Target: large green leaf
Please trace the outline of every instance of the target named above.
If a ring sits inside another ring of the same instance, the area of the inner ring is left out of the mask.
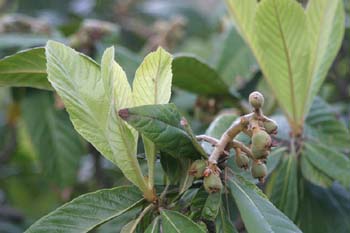
[[[296,216],[298,208],[298,175],[297,177],[298,170],[297,159],[295,155],[290,154],[285,156],[279,166],[272,174],[267,185],[266,192],[272,202],[291,219],[294,220]]]
[[[169,102],[171,94],[172,72],[171,68],[172,62],[172,56],[164,50],[162,48],[158,48],[157,51],[153,52],[146,56],[144,60],[139,67],[136,72],[135,78],[133,82],[133,95],[134,101],[136,106],[142,105],[161,104],[166,104]],[[148,166],[149,187],[153,187],[154,175],[154,166],[155,162],[156,150],[154,143],[143,135],[143,139]]]
[[[146,190],[146,185],[136,158],[136,140],[132,130],[123,123],[116,114],[115,111],[122,107],[130,106],[130,88],[123,71],[113,60],[114,51],[108,49],[103,59],[102,76],[101,76],[100,67],[90,59],[57,42],[49,41],[46,47],[47,64],[48,78],[54,88],[61,97],[69,114],[75,128],[84,138],[90,142],[107,158],[119,166],[125,176],[142,190]]]
[[[344,33],[345,13],[343,7],[343,0],[309,0],[306,10],[308,33],[308,37],[310,48],[311,49],[310,54],[309,72],[307,76],[307,82],[308,98],[304,100],[305,108],[305,114],[308,112],[313,100],[326,76],[329,69],[341,45]]]
[[[143,201],[142,194],[138,191],[136,187],[125,186],[111,189],[99,190],[99,191],[83,195],[62,206],[36,222],[25,232],[30,233],[50,232],[65,233],[77,233],[88,232],[96,227],[121,215],[134,208],[139,208],[139,206]]]
[[[296,221],[304,233],[345,233],[350,232],[350,193],[338,184],[333,185],[331,188],[325,189],[309,184],[304,181],[300,185],[303,191],[300,200],[298,217]]]
[[[246,228],[249,233],[254,233],[275,232],[280,233],[301,232],[291,221],[271,203],[265,198],[261,192],[256,186],[252,184],[240,177],[235,176],[227,180],[227,185],[235,201],[240,212],[241,216]]]
[[[33,48],[35,49],[25,50],[10,56],[4,58],[0,60],[0,86],[22,86],[33,87],[43,89],[53,89],[47,79],[46,67],[45,48]]]
[[[344,155],[338,152],[333,150],[327,146],[316,143],[305,143],[305,149],[302,156],[306,156],[309,161],[318,169],[325,174],[331,178],[338,181],[343,185],[348,188],[350,187],[350,159]]]
[[[304,117],[303,112],[303,103],[306,97],[307,91],[305,83],[305,74],[307,71],[308,58],[306,38],[307,31],[306,22],[306,15],[301,5],[293,0],[265,0],[260,3],[256,15],[256,47],[260,66],[266,78],[272,87],[277,99],[281,104],[290,120],[297,123],[302,121]]]
[[[221,196],[222,198],[221,192],[215,192],[217,193],[213,193],[209,194],[204,206],[203,205],[202,213],[202,217],[210,221],[214,221],[218,215],[221,204]]]
[[[167,210],[165,210],[161,211],[162,228],[164,232],[169,233],[198,233],[205,232],[200,226],[184,215],[178,212]]]
[[[166,104],[164,105],[148,105],[126,109],[119,111],[119,115],[131,125],[145,136],[154,142],[158,148],[177,158],[189,157],[190,158],[197,159],[201,157],[201,153],[197,148],[201,146],[195,141],[193,139],[193,135],[190,135],[184,126],[185,121],[181,116],[174,104]]]
[[[39,156],[42,169],[46,175],[51,177],[60,185],[64,186],[73,184],[76,179],[80,156],[84,154],[83,144],[68,118],[68,115],[62,110],[55,109],[53,96],[49,93],[45,92],[39,92],[31,91],[21,103],[21,110],[23,118],[35,150]]]
[[[173,76],[174,74],[173,83],[174,85],[180,88],[197,94],[206,95],[229,95],[229,89],[228,87],[215,70],[208,65],[194,57],[190,56],[181,55],[174,58],[172,66],[173,66]]]
[[[228,86],[235,84],[236,89],[239,84],[242,80],[248,81],[248,78],[250,78],[253,71],[256,66],[256,62],[254,57],[249,48],[245,43],[234,27],[230,27],[225,33],[222,38],[216,41],[217,47],[215,54],[216,58],[215,65],[217,71]]]
[[[326,102],[319,97],[315,98],[315,99],[310,111],[306,119],[305,131],[305,135],[310,139],[333,148],[333,149],[341,151],[342,149],[346,149],[350,148],[350,134],[345,124],[336,117],[336,113],[332,109]]]
[[[216,221],[216,228],[217,232],[226,233],[238,233],[237,229],[235,227],[231,221],[230,221],[228,213],[227,214],[221,205],[219,212],[219,214]]]
[[[160,233],[160,217],[158,217],[160,216],[156,217],[153,221],[147,228],[145,232],[146,233]]]

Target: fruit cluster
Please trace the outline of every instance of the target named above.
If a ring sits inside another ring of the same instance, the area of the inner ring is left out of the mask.
[[[219,140],[206,135],[197,136],[197,139],[206,141],[210,143],[214,146],[214,150],[207,160],[197,160],[193,162],[189,172],[196,178],[202,178],[203,176],[204,187],[209,193],[221,191],[222,187],[222,183],[220,177],[221,170],[217,165],[219,160],[223,157],[227,157],[231,148],[235,149],[235,161],[238,167],[245,169],[248,169],[251,163],[251,173],[253,177],[259,179],[260,182],[264,182],[267,172],[266,162],[272,146],[273,146],[271,135],[277,133],[277,129],[278,127],[275,121],[263,115],[262,109],[264,102],[264,98],[262,94],[255,91],[249,95],[249,102],[253,109],[252,113],[242,116],[231,125],[225,132]],[[249,147],[234,139],[241,131],[251,137],[251,143]]]

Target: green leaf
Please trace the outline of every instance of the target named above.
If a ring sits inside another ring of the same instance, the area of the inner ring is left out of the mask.
[[[308,138],[320,143],[327,145],[332,148],[336,150],[349,149],[350,135],[349,131],[343,122],[336,118],[336,114],[328,104],[323,100],[319,97],[316,97],[306,120],[305,130],[305,134]]]
[[[90,142],[108,159],[119,166],[125,176],[142,190],[146,190],[146,185],[138,163],[136,157],[136,140],[135,133],[119,119],[115,111],[122,107],[126,107],[130,106],[130,88],[123,71],[114,61],[112,61],[114,53],[111,49],[107,51],[103,59],[102,76],[101,76],[100,67],[90,59],[63,45],[57,42],[49,41],[46,47],[47,64],[48,78],[54,88],[61,97],[69,114],[75,128],[84,138]]]
[[[310,182],[317,185],[326,188],[330,188],[333,183],[333,179],[331,178],[313,165],[306,156],[301,156],[300,161],[301,171],[304,178]]]
[[[164,152],[161,152],[160,155],[160,162],[162,167],[168,178],[170,182],[170,184],[175,184],[179,181],[180,177],[184,175],[184,172],[188,172],[186,171],[188,170],[184,171],[183,168],[180,166],[182,165],[180,160],[169,155]]]
[[[256,47],[260,65],[267,80],[273,88],[275,95],[281,106],[285,111],[287,116],[292,122],[299,123],[304,119],[303,107],[303,103],[306,99],[307,91],[305,84],[305,73],[307,72],[308,58],[308,44],[304,42],[307,40],[306,15],[301,5],[295,1],[291,0],[265,0],[259,3],[258,9],[256,15]]]
[[[4,58],[0,60],[0,86],[21,86],[32,87],[42,89],[46,89],[51,90],[52,88],[50,84],[47,79],[46,67],[45,48],[35,48],[33,49],[20,51],[20,52],[10,56]]]
[[[166,210],[161,211],[162,228],[164,232],[169,233],[198,233],[202,232],[205,233],[205,232],[200,226],[184,215],[183,215],[178,212],[167,210]]]
[[[217,71],[228,86],[235,84],[236,90],[239,85],[239,81],[245,80],[246,82],[251,76],[253,70],[257,68],[255,59],[249,48],[245,43],[234,27],[230,27],[220,40],[215,42],[217,43],[217,48],[215,52],[215,56],[217,56],[215,63],[215,66]]]
[[[305,143],[305,149],[302,156],[306,156],[309,161],[318,169],[325,174],[331,178],[338,181],[343,185],[348,188],[350,187],[350,159],[344,155],[338,152],[333,150],[327,146],[316,143]]]
[[[156,50],[158,51],[153,52],[146,56],[144,60],[136,72],[135,78],[133,82],[133,94],[134,102],[136,106],[143,105],[162,104],[166,104],[169,102],[171,94],[172,73],[171,66],[172,60],[172,56],[160,47]],[[143,139],[148,166],[149,187],[153,187],[154,177],[154,169],[156,150],[155,146],[152,141],[143,135]]]
[[[204,219],[206,219],[210,221],[214,221],[218,215],[221,204],[221,196],[222,198],[221,192],[217,192],[215,193],[209,194],[204,206],[202,210],[202,214],[201,214]]]
[[[301,200],[300,199],[298,218],[296,221],[304,233],[313,233],[317,232],[328,233],[348,233],[350,230],[350,192],[346,190],[338,184],[333,185],[331,188],[326,189],[303,182],[302,181],[301,186],[303,190]]]
[[[205,133],[207,135],[215,138],[220,139],[222,135],[232,124],[237,118],[237,116],[232,114],[227,114],[223,115],[220,115],[213,120],[215,121],[212,121]]]
[[[158,217],[160,216],[156,217],[153,221],[147,228],[145,232],[146,233],[160,233],[160,217]]]
[[[181,122],[183,121],[179,112],[174,104],[167,104],[163,105],[149,105],[120,110],[119,115],[137,130],[149,139],[153,141],[159,149],[177,158],[182,158],[186,157],[194,159],[199,159],[201,156],[200,152],[195,148],[201,145],[194,145],[195,142],[192,140],[192,136],[187,133]]]
[[[54,108],[54,99],[51,93],[43,92],[31,91],[21,103],[21,111],[26,127],[35,150],[39,155],[41,166],[46,176],[50,177],[57,183],[62,186],[72,185],[76,179],[80,156],[84,154],[84,148],[82,142],[73,127],[66,112]]]
[[[205,190],[203,186],[196,192],[196,193],[194,197],[192,198],[190,206],[190,215],[191,219],[195,219],[196,220],[200,219],[201,215],[207,199],[209,195]]]
[[[99,190],[99,191],[83,195],[60,207],[46,216],[45,216],[32,225],[26,232],[27,233],[53,232],[76,233],[88,232],[96,227],[125,213],[134,208],[139,208],[138,206],[142,203],[143,199],[142,194],[134,187],[126,186],[111,189]]]
[[[178,87],[185,90],[198,94],[203,95],[230,95],[228,87],[215,70],[208,65],[196,58],[197,57],[181,55],[174,58],[172,66],[174,78],[173,79],[173,84]]]
[[[344,34],[345,14],[342,0],[309,0],[306,10],[307,24],[309,34],[307,38],[309,41],[311,52],[309,67],[309,72],[307,76],[307,82],[308,98],[304,101],[305,105],[305,114],[307,113],[312,103],[313,99],[319,90],[321,85],[325,79],[329,69],[331,66],[336,55],[340,48]]]
[[[298,208],[298,170],[297,159],[295,155],[287,154],[283,159],[279,166],[272,174],[267,185],[266,192],[272,202],[284,213],[291,219],[294,220],[296,216]]]
[[[290,232],[302,232],[293,224],[294,223],[290,220],[271,203],[265,198],[262,195],[255,187],[255,185],[250,184],[242,179],[243,178],[238,179],[236,175],[227,181],[227,185],[236,203],[241,215],[243,221],[247,230],[247,232],[252,233],[277,232],[279,233]]]

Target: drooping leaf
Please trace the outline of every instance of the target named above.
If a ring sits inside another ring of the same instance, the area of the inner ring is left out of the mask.
[[[52,88],[50,84],[47,79],[46,67],[45,48],[32,48],[34,49],[24,50],[19,52],[15,54],[4,58],[0,60],[0,86],[24,86],[51,90]]]
[[[41,168],[47,176],[52,177],[55,182],[62,186],[72,185],[76,179],[80,156],[83,155],[84,151],[83,144],[73,127],[66,112],[62,110],[55,109],[53,96],[47,92],[39,92],[31,91],[21,103],[21,110],[24,121],[32,143],[36,152],[38,153],[40,160]]]
[[[114,163],[117,164],[127,178],[143,190],[147,188],[136,158],[136,143],[132,131],[124,124],[120,124],[119,118],[114,111],[120,108],[128,106],[130,100],[126,96],[130,91],[125,75],[117,64],[111,61],[112,57],[110,54],[110,60],[105,56],[103,68],[104,77],[101,77],[100,67],[90,59],[57,42],[49,41],[46,47],[47,66],[48,78],[52,85],[61,97],[69,114],[75,128],[83,137],[94,145],[103,155]],[[119,90],[126,95],[116,94]],[[109,51],[109,54],[114,53],[114,51]]]
[[[193,139],[184,128],[182,123],[183,121],[179,112],[174,104],[167,104],[163,105],[149,105],[120,110],[119,115],[131,125],[149,139],[153,141],[159,149],[164,151],[177,158],[182,158],[186,157],[194,159],[197,159],[201,157],[200,152],[195,148],[201,145],[194,145]]]
[[[308,112],[313,100],[325,78],[332,63],[341,45],[344,33],[345,15],[342,0],[309,0],[306,10],[307,25],[309,34],[307,38],[311,47],[311,53],[309,67],[309,72],[307,76],[307,82],[308,98],[304,101],[305,105],[305,114]]]
[[[286,113],[288,118],[295,123],[301,122],[303,118],[303,103],[306,97],[308,91],[305,87],[305,73],[307,72],[308,58],[308,48],[307,43],[305,43],[307,31],[306,22],[306,15],[301,5],[295,1],[291,0],[266,0],[259,3],[258,9],[256,15],[256,47],[260,66],[267,80],[271,85],[277,99]]]
[[[208,65],[194,57],[190,56],[181,55],[174,58],[172,66],[173,70],[173,84],[178,87],[185,90],[198,94],[203,95],[230,95],[228,87],[215,70]]]
[[[153,52],[146,56],[144,60],[136,71],[135,78],[133,82],[133,95],[135,106],[143,105],[166,104],[169,102],[171,94],[172,72],[171,68],[172,62],[172,56],[160,47],[156,50],[158,51]],[[153,142],[143,135],[143,139],[148,166],[149,185],[153,188],[154,172],[154,166],[155,160],[156,150],[155,146]]]
[[[337,119],[336,114],[326,102],[319,97],[316,97],[314,102],[306,119],[305,131],[305,135],[310,139],[333,148],[333,149],[341,151],[342,149],[346,149],[350,148],[350,132],[346,127],[344,123]]]
[[[66,204],[40,219],[29,228],[26,233],[56,232],[73,233],[77,233],[88,232],[96,227],[121,215],[134,208],[139,208],[138,206],[142,203],[143,199],[142,195],[136,187],[126,186],[110,189],[100,190],[96,192],[86,194],[79,197]]]
[[[190,215],[191,219],[195,219],[196,220],[200,219],[201,215],[202,215],[202,211],[205,205],[207,199],[209,195],[205,190],[203,186],[196,192],[196,193],[194,197],[192,198],[190,206]]]
[[[350,231],[350,193],[338,184],[334,184],[331,188],[326,189],[312,185],[303,181],[301,183],[303,191],[302,196],[300,197],[298,217],[296,221],[304,233],[312,233],[316,232],[329,233],[346,233]]]
[[[203,218],[210,221],[214,221],[218,215],[221,204],[221,192],[217,192],[215,193],[209,194],[204,206],[202,210],[202,214],[201,214]]]
[[[236,80],[238,77],[242,82],[242,79],[248,81],[256,65],[255,59],[249,48],[245,43],[234,27],[231,27],[226,31],[221,40],[217,41],[217,49],[215,53],[216,58],[215,65],[217,71],[228,86],[230,86],[233,84],[239,84]]]
[[[162,210],[161,213],[162,226],[163,232],[172,233],[201,233],[201,232],[205,233],[205,232],[200,226],[184,215],[178,212],[167,210]]]
[[[291,219],[294,220],[296,216],[298,208],[298,180],[297,169],[298,171],[297,163],[297,159],[295,155],[289,154],[283,160],[280,164],[278,168],[273,172],[270,178],[266,189],[267,194],[272,202]]]
[[[176,184],[179,180],[179,179],[185,174],[183,173],[188,171],[184,171],[181,166],[182,165],[180,160],[169,155],[164,152],[161,152],[160,155],[160,162],[164,171],[166,174],[170,182],[170,184]]]
[[[316,185],[320,186],[324,188],[330,188],[333,182],[333,179],[331,178],[316,167],[311,163],[307,157],[308,156],[301,156],[300,163],[301,171],[304,178],[308,181]]]
[[[325,174],[331,178],[338,181],[347,188],[350,187],[350,159],[344,155],[324,145],[313,143],[305,143],[305,149],[302,156],[306,156],[309,161],[318,169]]]
[[[244,178],[237,178],[237,176],[233,176],[227,181],[227,185],[236,203],[241,215],[243,221],[248,232],[250,233],[279,232],[277,233],[292,232],[301,232],[294,224],[291,220],[290,220],[271,203],[270,203],[268,199],[263,197],[260,191],[257,190],[253,184],[249,184],[249,182],[242,179]]]

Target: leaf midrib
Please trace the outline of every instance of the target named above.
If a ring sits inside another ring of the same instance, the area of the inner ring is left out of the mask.
[[[292,107],[294,122],[297,122],[296,111],[295,93],[295,89],[293,79],[293,74],[291,64],[291,60],[284,33],[282,29],[280,16],[276,5],[276,0],[273,0],[273,7],[275,12],[278,25],[278,28],[280,32],[283,46],[286,58],[286,60],[288,67],[288,78],[290,85],[289,85],[291,89]]]

